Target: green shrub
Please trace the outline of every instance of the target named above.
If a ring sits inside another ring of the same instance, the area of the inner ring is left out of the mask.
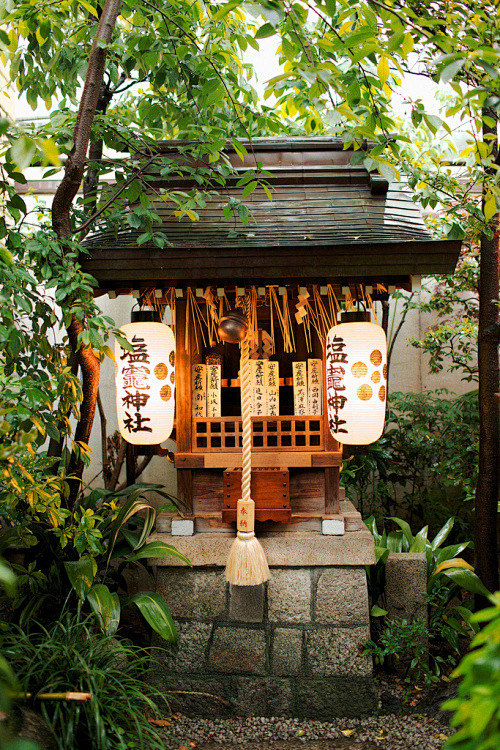
[[[373,639],[367,642],[365,653],[371,653],[378,664],[384,664],[388,658],[406,661],[408,679],[423,680],[428,684],[438,679],[443,672],[456,665],[464,650],[464,646],[477,630],[472,618],[473,600],[465,598],[464,591],[488,596],[488,592],[468,562],[457,556],[471,544],[467,542],[443,546],[453,527],[454,519],[450,518],[432,539],[428,539],[428,527],[424,526],[414,535],[406,522],[396,517],[389,518],[398,528],[388,533],[384,530],[379,532],[373,515],[365,521],[374,537],[376,564],[367,568],[368,587],[372,605],[371,614],[373,618],[384,618],[380,623],[372,622]],[[385,565],[391,552],[416,552],[425,554],[427,563],[427,590],[428,624],[418,618],[411,622],[404,620],[388,620],[385,605]],[[403,659],[410,653],[414,654],[411,659]],[[428,641],[429,650],[424,644]]]
[[[21,688],[10,664],[3,654],[0,653],[0,714],[2,714],[2,718],[0,718],[0,747],[3,750],[39,750],[39,745],[29,740],[9,738],[6,722],[3,717],[8,715],[12,705],[12,695]],[[0,558],[0,588],[5,589],[7,596],[14,596],[16,587],[16,581],[15,576],[4,560]]]
[[[28,692],[35,696],[34,703],[53,730],[59,750],[129,750],[135,748],[164,750],[165,743],[147,719],[158,714],[158,704],[164,700],[161,694],[145,682],[151,654],[131,644],[102,634],[94,629],[92,620],[82,621],[73,616],[68,615],[48,628],[38,625],[35,631],[13,626],[1,639],[2,650],[16,674],[23,693]],[[89,702],[35,700],[39,693],[63,693],[68,692],[90,692],[93,698]]]
[[[358,506],[363,515],[373,514],[379,521],[386,515],[402,517],[412,525],[424,517],[434,533],[451,514],[456,518],[455,536],[462,539],[472,536],[473,501],[477,479],[478,463],[478,411],[477,390],[458,397],[446,397],[447,391],[419,393],[392,393],[389,398],[389,412],[384,437],[346,462],[341,477],[347,493]]]
[[[428,665],[427,647],[428,630],[424,618],[416,618],[411,621],[405,619],[399,620],[386,620],[377,635],[376,640],[370,640],[364,644],[363,655],[371,654],[376,664],[392,666],[396,661],[407,662],[407,671],[413,681],[423,680],[427,682],[432,681],[433,674]]]
[[[1,509],[0,518],[5,525],[0,531],[0,552],[14,541],[20,544],[23,540],[15,535],[24,527],[24,542],[27,546],[24,565],[15,565],[19,593],[13,604],[19,623],[24,626],[32,618],[42,619],[45,624],[55,622],[67,601],[75,608],[95,612],[104,633],[112,636],[119,626],[122,607],[131,604],[135,605],[152,628],[167,641],[176,640],[175,626],[164,599],[154,591],[137,593],[126,597],[126,583],[123,573],[127,566],[137,565],[147,569],[148,559],[175,555],[189,565],[189,560],[163,541],[147,542],[148,537],[154,524],[156,512],[146,498],[147,493],[153,490],[171,502],[171,496],[164,492],[160,485],[137,483],[119,491],[96,489],[78,501],[77,510],[83,520],[78,530],[69,534],[67,525],[51,527],[34,517],[28,525],[19,518],[23,508],[21,504]]]
[[[455,522],[453,517],[449,518],[433,538],[429,540],[429,526],[424,526],[415,535],[411,530],[410,525],[402,519],[393,516],[387,519],[399,528],[388,533],[385,529],[378,531],[376,519],[371,515],[365,522],[374,537],[376,565],[367,567],[368,581],[372,600],[375,604],[383,594],[385,564],[391,552],[408,552],[425,553],[427,565],[427,590],[430,595],[440,579],[446,579],[451,589],[450,593],[454,595],[460,587],[475,594],[489,595],[487,591],[469,563],[458,555],[468,547],[472,547],[472,542],[463,542],[442,547],[452,530]]]
[[[473,615],[472,619],[476,623],[487,623],[472,641],[470,653],[465,656],[452,675],[463,678],[459,686],[458,697],[446,702],[441,708],[456,711],[451,721],[452,726],[461,728],[446,742],[445,747],[456,750],[497,750],[500,746],[500,592],[496,592],[490,599],[494,605]]]

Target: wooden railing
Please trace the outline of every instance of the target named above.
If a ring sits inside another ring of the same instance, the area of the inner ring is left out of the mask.
[[[252,417],[252,449],[260,451],[323,451],[323,416],[280,416],[278,417]],[[241,451],[241,418],[229,417],[220,417],[216,418],[193,418],[192,452],[234,452]]]

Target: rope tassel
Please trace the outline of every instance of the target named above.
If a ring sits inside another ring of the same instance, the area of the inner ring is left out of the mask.
[[[226,580],[233,585],[242,586],[256,586],[268,580],[270,576],[268,565],[263,548],[254,533],[255,513],[255,504],[250,495],[251,475],[251,385],[249,361],[249,339],[248,334],[241,344],[240,367],[241,389],[242,427],[242,497],[237,504],[237,536],[232,545],[226,567]]]

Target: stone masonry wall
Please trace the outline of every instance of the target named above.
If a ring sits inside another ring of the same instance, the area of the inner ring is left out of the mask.
[[[312,717],[326,719],[336,716],[359,716],[376,708],[371,659],[361,655],[361,646],[369,637],[369,619],[366,577],[363,565],[335,567],[272,567],[270,582],[258,587],[235,587],[227,585],[223,568],[196,569],[176,568],[158,568],[157,589],[165,598],[178,627],[178,643],[165,649],[164,642],[154,641],[159,650],[154,655],[154,682],[165,691],[183,691],[167,696],[171,707],[191,715],[239,715]]]

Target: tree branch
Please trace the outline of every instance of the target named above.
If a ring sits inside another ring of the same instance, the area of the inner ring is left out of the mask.
[[[106,49],[111,40],[120,10],[120,0],[107,0],[104,5],[90,53],[85,83],[73,133],[74,139],[74,146],[65,165],[64,176],[55,194],[52,206],[52,226],[58,238],[64,240],[71,235],[71,209],[73,200],[82,182],[91,130],[102,86],[106,59]],[[75,431],[75,442],[88,443],[95,413],[100,371],[100,363],[91,348],[83,348],[77,339],[83,330],[83,324],[74,315],[67,330],[70,344],[81,369],[83,394],[79,421]],[[69,488],[68,506],[71,511],[74,507],[78,496],[84,464],[80,453],[73,451],[69,466]]]
[[[101,449],[104,484],[107,489],[109,477],[109,461],[107,449],[107,422],[104,409],[99,391],[97,393],[97,404],[99,412],[101,425]]]
[[[120,9],[120,0],[106,0],[90,53],[86,78],[73,133],[74,139],[74,146],[66,163],[64,176],[55,194],[52,206],[52,220],[53,228],[58,237],[68,237],[71,231],[70,212],[72,202],[82,182],[91,130],[98,102],[103,79],[106,56],[106,48],[111,40],[113,32]]]
[[[122,438],[121,438],[115,462],[111,476],[109,480],[109,489],[115,489],[117,484],[122,467],[125,459],[126,453],[126,441]]]
[[[121,184],[119,189],[112,195],[110,199],[103,204],[94,214],[81,225],[70,232],[74,234],[81,232],[87,229],[117,198],[132,182],[140,176],[140,172],[134,172],[130,177]],[[145,169],[153,161],[152,157],[145,166],[141,169]]]

